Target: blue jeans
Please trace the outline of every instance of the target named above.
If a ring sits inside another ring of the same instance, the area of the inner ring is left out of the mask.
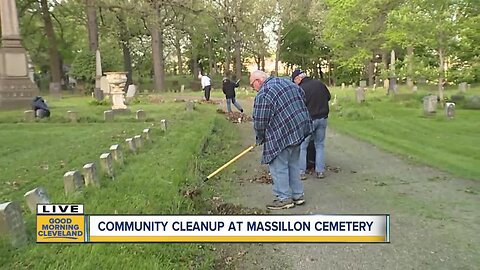
[[[273,194],[280,200],[285,200],[290,198],[297,199],[304,194],[304,189],[303,184],[300,179],[299,157],[300,151],[300,146],[290,146],[280,152],[278,156],[269,164],[269,168],[273,181]]]
[[[315,148],[315,172],[325,172],[324,150],[324,146],[325,136],[327,125],[327,118],[323,118],[321,119],[317,119],[313,120],[314,132],[303,141],[300,147],[300,167],[301,173],[305,173],[307,164],[306,155],[307,157],[307,148],[309,144],[312,139],[314,140]]]
[[[227,98],[226,101],[227,108],[227,112],[232,112],[231,107],[231,106],[232,101],[234,105],[239,111],[243,111],[243,110],[241,106],[236,100],[235,98]]]

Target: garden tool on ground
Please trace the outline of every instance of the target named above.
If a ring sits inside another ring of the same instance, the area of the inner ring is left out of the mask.
[[[239,154],[226,163],[215,171],[206,177],[203,182],[209,181],[208,180],[233,163],[250,151],[256,147],[256,144],[253,145],[249,146],[249,147]]]

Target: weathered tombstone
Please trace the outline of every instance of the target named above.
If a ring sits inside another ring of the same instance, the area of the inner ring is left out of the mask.
[[[100,155],[100,165],[102,169],[103,172],[107,175],[112,178],[114,177],[113,163],[112,156],[110,153],[104,153]]]
[[[25,200],[26,198],[26,203],[28,207],[32,213],[36,213],[37,204],[49,204],[50,202],[46,190],[42,187],[38,187],[32,190],[31,190],[24,194]]]
[[[142,148],[143,144],[143,140],[141,135],[136,135],[135,137],[134,135],[134,140],[136,148],[138,149]]]
[[[454,118],[455,114],[455,103],[451,102],[447,102],[445,108],[446,117],[450,119]]]
[[[437,104],[438,103],[437,96],[433,95],[430,95],[423,98],[424,113],[428,115],[436,112]]]
[[[163,131],[167,131],[167,121],[166,119],[162,119],[161,122],[161,130]]]
[[[362,79],[359,83],[359,86],[362,88],[366,88],[367,86],[367,81],[363,80]]]
[[[135,85],[134,84],[130,84],[132,85],[129,85],[127,90],[126,97],[126,101],[130,101],[131,100],[135,97],[136,93],[137,90]]]
[[[9,239],[12,246],[17,247],[21,247],[27,243],[27,236],[20,206],[17,202],[7,202],[0,205],[0,235]]]
[[[465,82],[463,82],[459,84],[459,91],[462,92],[466,92],[467,90],[467,83]]]
[[[143,110],[137,110],[136,115],[136,119],[138,120],[142,120],[146,119],[146,112]]]
[[[114,111],[112,110],[106,110],[108,111],[104,111],[104,120],[108,122],[110,122],[114,121]]]
[[[15,0],[1,0],[0,5],[1,43],[0,50],[0,109],[8,109],[23,108],[29,106],[33,97],[37,96],[39,92],[37,85],[31,81],[28,75],[28,67],[26,51],[22,45],[21,34],[19,24],[17,8]]]
[[[100,89],[103,91],[104,97],[109,98],[110,98],[111,92],[110,85],[105,75],[100,78]]]
[[[96,53],[96,71],[95,82],[95,86],[93,94],[97,101],[100,101],[104,99],[104,93],[101,87],[102,70],[101,61],[101,54],[99,50],[97,48]]]
[[[135,142],[133,138],[127,138],[125,141],[127,145],[129,150],[133,153],[135,154],[137,152]]]
[[[88,163],[83,166],[83,170],[85,182],[85,185],[88,186],[92,185],[97,187],[100,186],[100,182],[98,177],[96,167],[94,163]]]
[[[471,88],[471,84],[467,84],[467,89],[469,92]]]
[[[361,87],[357,87],[356,92],[356,101],[357,103],[361,103],[365,101],[365,93],[363,88]]]
[[[389,79],[388,78],[384,80],[383,83],[383,87],[384,89],[388,89],[390,84]]]
[[[414,86],[413,86],[412,90],[413,92],[417,92],[418,91],[418,87],[416,85]]]
[[[124,159],[123,154],[121,148],[122,147],[118,144],[117,144],[110,146],[110,153],[111,153],[113,158],[118,164],[123,165],[124,163]]]
[[[344,90],[345,88],[345,83],[342,83],[341,86],[341,90]]]
[[[82,175],[76,170],[74,171],[69,171],[64,174],[64,186],[65,192],[66,194],[73,193],[78,190],[84,185],[84,181]]]
[[[180,92],[183,93],[184,93],[185,85],[183,85],[182,83]]]
[[[151,129],[147,128],[143,130],[142,138],[143,136],[145,139],[145,141],[151,141],[150,130]]]
[[[189,101],[186,102],[186,111],[189,112],[193,112],[194,108],[194,104],[193,102],[189,100]]]
[[[67,116],[71,122],[76,122],[78,121],[78,117],[76,112],[74,111],[67,111]]]
[[[24,111],[24,117],[25,121],[33,121],[35,118],[35,111],[33,110],[28,110]]]

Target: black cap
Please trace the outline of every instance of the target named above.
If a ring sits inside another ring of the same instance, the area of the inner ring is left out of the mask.
[[[295,77],[296,77],[301,74],[304,73],[301,69],[295,69],[292,74],[291,78],[292,82],[294,81]]]

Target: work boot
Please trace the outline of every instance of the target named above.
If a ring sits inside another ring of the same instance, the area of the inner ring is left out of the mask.
[[[299,197],[295,199],[294,197],[293,200],[293,201],[295,205],[301,205],[305,203],[304,195],[303,195]]]
[[[295,205],[295,204],[291,198],[283,200],[276,199],[271,203],[266,205],[267,209],[274,210],[288,209],[294,207]]]
[[[325,178],[325,173],[323,172],[317,172],[316,175],[317,178],[321,179]]]
[[[301,173],[300,178],[302,180],[306,180],[307,179],[307,175],[305,173]]]

